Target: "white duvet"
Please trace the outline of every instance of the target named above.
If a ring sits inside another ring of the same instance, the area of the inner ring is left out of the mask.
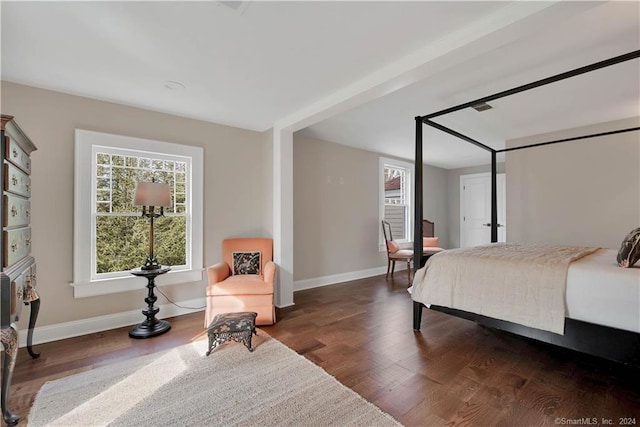
[[[640,333],[640,265],[630,268],[622,268],[618,266],[616,260],[617,250],[611,249],[601,249],[593,254],[576,261],[571,264],[568,272],[566,293],[567,317],[573,319]]]
[[[563,334],[567,307],[565,299],[568,269],[571,263],[597,251],[597,248],[497,243],[490,245],[445,251],[432,256],[424,267],[416,272],[411,290],[413,300],[429,305],[438,305],[462,310],[535,328]]]

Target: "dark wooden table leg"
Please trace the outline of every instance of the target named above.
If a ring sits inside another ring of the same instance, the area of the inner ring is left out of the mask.
[[[1,330],[1,338],[2,344],[5,350],[5,354],[3,366],[1,390],[1,407],[5,423],[9,426],[14,426],[18,424],[20,417],[10,411],[7,404],[10,384],[18,350],[18,333],[16,328],[13,324],[8,327]]]
[[[156,276],[167,273],[171,269],[167,267],[161,267],[161,268],[149,270],[132,270],[131,273],[135,275],[147,278],[148,297],[144,300],[147,304],[147,308],[142,311],[146,318],[142,323],[135,326],[129,331],[130,338],[148,338],[162,334],[168,331],[171,327],[170,323],[164,320],[158,320],[155,315],[159,312],[159,308],[154,305],[157,300],[157,298],[154,292],[155,286],[155,280]]]
[[[33,337],[33,333],[35,325],[39,311],[40,305],[40,301],[39,296],[38,298],[30,302],[30,310],[29,327],[27,337],[27,350],[30,356],[35,359],[40,357],[41,353],[39,352],[34,352],[32,346]]]

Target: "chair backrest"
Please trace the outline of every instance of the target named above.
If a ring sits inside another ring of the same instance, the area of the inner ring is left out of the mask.
[[[381,221],[382,225],[383,233],[385,241],[386,242],[391,241],[393,240],[390,223],[384,220]]]
[[[229,267],[231,272],[233,269],[233,252],[261,252],[260,273],[264,272],[264,267],[267,262],[273,260],[273,239],[269,238],[234,238],[222,240],[222,252],[223,260]]]
[[[385,244],[388,256],[397,252],[400,248],[393,240],[390,223],[382,219],[382,224],[383,232],[385,240]]]
[[[434,223],[428,220],[424,219],[422,221],[422,237],[435,237],[434,230]]]

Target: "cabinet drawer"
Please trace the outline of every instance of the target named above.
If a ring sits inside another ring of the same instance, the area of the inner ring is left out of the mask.
[[[8,140],[6,146],[6,159],[10,162],[17,166],[29,175],[31,172],[31,162],[30,157],[19,145],[13,138],[7,137]]]
[[[28,197],[30,196],[31,185],[29,176],[14,165],[10,163],[7,163],[5,168],[6,172],[5,177],[5,190],[9,192]]]
[[[27,227],[6,231],[4,233],[4,240],[5,244],[4,251],[4,263],[5,267],[9,267],[29,254],[31,246],[31,229]]]
[[[9,194],[4,196],[3,213],[3,227],[12,227],[25,226],[30,223],[30,203],[29,199]]]

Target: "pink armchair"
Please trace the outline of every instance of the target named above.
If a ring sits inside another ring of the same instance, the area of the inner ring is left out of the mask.
[[[274,277],[277,268],[272,255],[273,240],[269,238],[237,238],[223,240],[222,245],[223,261],[207,268],[208,282],[206,297],[205,328],[209,325],[216,315],[222,313],[250,311],[258,313],[256,320],[256,325],[269,325],[275,323],[274,288]]]

